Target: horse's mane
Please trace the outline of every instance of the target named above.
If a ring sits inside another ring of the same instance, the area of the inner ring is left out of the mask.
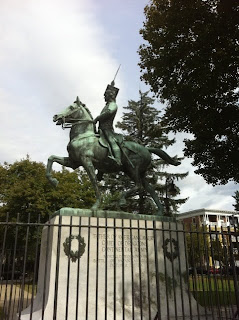
[[[90,116],[93,121],[93,117],[90,111],[86,106],[86,105],[83,104],[82,106],[83,106]]]
[[[74,102],[78,104],[78,106],[82,106],[88,113],[92,120],[93,120],[93,117],[90,111],[86,106],[86,105],[79,100],[77,100]]]

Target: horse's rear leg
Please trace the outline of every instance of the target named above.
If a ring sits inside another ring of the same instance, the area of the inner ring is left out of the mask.
[[[164,208],[159,199],[159,198],[156,193],[154,188],[149,184],[145,177],[141,179],[143,180],[142,181],[144,189],[148,192],[153,199],[155,203],[158,208],[158,215],[163,215],[163,210]]]
[[[139,191],[141,188],[138,186],[136,186],[134,187],[128,191],[122,193],[119,201],[119,206],[122,207],[125,205],[126,205],[126,199],[131,196],[136,194],[140,192]]]
[[[51,155],[48,159],[46,171],[46,176],[49,181],[52,185],[56,187],[58,184],[59,183],[57,179],[52,177],[52,173],[51,175],[53,163],[55,162],[61,165],[72,168],[72,169],[76,169],[73,165],[69,157],[61,157],[53,155]]]
[[[139,172],[139,168],[137,167],[135,168],[131,168],[133,169],[128,172],[127,171],[127,175],[134,181],[135,185],[133,188],[127,191],[122,193],[119,202],[119,206],[122,207],[125,205],[126,205],[126,199],[129,197],[138,193],[139,194],[143,187],[142,184]]]

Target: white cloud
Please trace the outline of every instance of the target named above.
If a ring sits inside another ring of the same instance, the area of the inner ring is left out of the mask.
[[[23,6],[19,6],[17,0],[4,5],[0,15],[2,27],[0,35],[2,40],[1,45],[2,53],[0,61],[4,64],[6,72],[16,75],[18,84],[24,90],[48,99],[50,93],[60,100],[67,100],[79,93],[92,104],[98,102],[107,83],[115,71],[117,64],[111,57],[107,49],[109,41],[102,27],[97,23],[92,6],[88,6],[86,1],[74,1],[58,0],[48,1],[25,1]]]
[[[90,107],[94,116],[99,113],[104,104],[103,93],[107,84],[114,74],[118,64],[112,57],[108,49],[111,40],[103,28],[97,21],[93,5],[90,1],[68,0],[50,0],[33,1],[3,0],[0,6],[0,65],[1,69],[0,86],[1,145],[1,151],[0,162],[7,161],[11,162],[29,153],[36,161],[46,161],[48,156],[52,153],[66,154],[66,146],[68,138],[68,133],[62,131],[52,123],[52,116],[74,101],[76,95]]]

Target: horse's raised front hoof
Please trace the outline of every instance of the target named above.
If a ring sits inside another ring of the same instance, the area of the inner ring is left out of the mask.
[[[55,187],[57,187],[57,186],[59,182],[56,178],[49,178],[50,183]]]

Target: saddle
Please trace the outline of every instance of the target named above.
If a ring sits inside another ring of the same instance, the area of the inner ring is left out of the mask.
[[[101,146],[107,148],[109,150],[110,150],[110,146],[102,131],[103,130],[99,130],[99,133],[97,135],[99,138],[99,142]],[[121,149],[123,147],[124,137],[122,134],[119,134],[115,133],[114,136],[115,139],[117,144],[118,144]]]
[[[136,154],[138,153],[137,146],[135,149],[135,144],[131,144],[127,139],[127,137],[125,137],[121,134],[114,133],[114,137],[120,149],[121,153],[125,154],[125,150],[127,149],[135,153]],[[97,135],[99,138],[99,144],[103,147],[108,149],[109,153],[111,153],[111,149],[109,144],[102,131],[100,129]],[[132,166],[134,166],[133,165],[127,156],[126,157]]]

